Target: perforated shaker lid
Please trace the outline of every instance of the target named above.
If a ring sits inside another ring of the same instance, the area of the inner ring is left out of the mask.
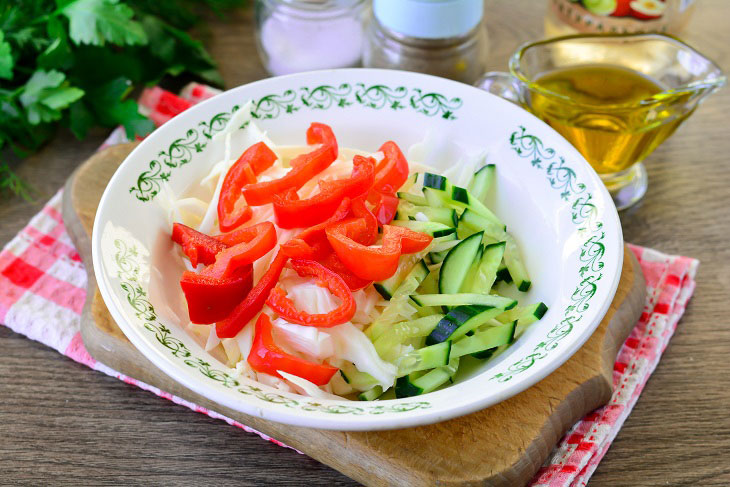
[[[373,0],[373,14],[384,27],[404,35],[412,37],[433,39],[457,37],[465,34],[477,26],[483,17],[484,0]]]

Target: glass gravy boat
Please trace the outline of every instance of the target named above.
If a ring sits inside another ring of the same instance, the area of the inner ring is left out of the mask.
[[[520,47],[511,58],[509,64],[510,73],[490,72],[477,82],[477,86],[520,105],[529,110],[560,133],[580,151],[604,181],[618,209],[628,208],[644,196],[649,181],[642,161],[678,127],[706,97],[726,83],[726,77],[715,63],[678,39],[662,34],[581,34],[528,43]],[[586,97],[561,93],[540,83],[541,77],[563,70],[587,67],[607,67],[625,71],[628,76],[637,74],[650,80],[657,89],[650,95],[626,102],[612,103],[609,95],[604,102],[586,101]]]

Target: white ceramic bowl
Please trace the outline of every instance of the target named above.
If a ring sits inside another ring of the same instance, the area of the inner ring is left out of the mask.
[[[156,366],[183,385],[223,405],[251,415],[300,426],[344,430],[371,430],[407,427],[441,421],[485,408],[523,391],[559,367],[588,339],[606,312],[617,288],[623,257],[622,234],[617,212],[601,180],[576,150],[551,128],[521,108],[473,87],[432,76],[388,70],[348,69],[305,73],[269,79],[234,88],[179,115],[154,132],[131,153],[112,178],[100,202],[93,231],[93,262],[99,289],[113,317],[131,342]],[[504,353],[443,389],[420,397],[370,402],[316,400],[295,394],[284,393],[253,381],[234,377],[231,370],[204,350],[167,311],[181,294],[158,247],[169,244],[169,229],[157,193],[165,180],[177,195],[203,176],[223,152],[209,138],[222,129],[233,111],[250,99],[254,101],[253,115],[274,141],[283,144],[303,143],[304,131],[313,120],[331,124],[341,146],[375,150],[384,140],[393,139],[404,148],[422,139],[429,129],[444,134],[462,147],[489,147],[489,162],[497,163],[497,189],[493,207],[519,242],[534,284],[522,302],[545,301],[550,311]],[[166,291],[150,297],[150,279],[167,282]]]

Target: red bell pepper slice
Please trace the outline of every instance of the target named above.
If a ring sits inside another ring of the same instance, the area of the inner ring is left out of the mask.
[[[389,278],[396,272],[400,256],[404,254],[417,252],[426,248],[432,241],[433,237],[401,227],[385,225],[383,231],[382,245],[380,247],[366,246],[357,242],[357,238],[365,231],[366,225],[364,219],[359,218],[345,221],[328,226],[326,232],[329,241],[337,255],[347,268],[354,274],[362,279],[378,281]]]
[[[340,306],[331,312],[324,314],[312,314],[296,309],[293,301],[286,296],[286,292],[279,287],[275,287],[269,295],[266,304],[289,322],[307,326],[330,327],[348,322],[354,315],[356,311],[356,304],[349,288],[343,279],[338,275],[317,262],[308,260],[292,259],[291,264],[300,276],[312,276],[316,278],[317,285],[328,288],[330,292],[341,300]]]
[[[351,204],[351,200],[346,197],[341,202],[334,214],[328,220],[304,230],[295,237],[280,246],[281,251],[290,257],[311,260],[319,260],[327,256],[332,250],[326,236],[325,229],[328,224],[337,222],[345,219],[350,211]]]
[[[291,168],[282,178],[269,181],[246,185],[242,191],[249,206],[258,206],[273,202],[274,195],[281,194],[291,188],[298,190],[313,177],[331,165],[337,157],[338,153],[337,141],[330,127],[319,123],[312,123],[307,132],[307,144],[322,144],[320,147],[309,153],[298,156],[290,162]]]
[[[261,314],[255,325],[255,333],[251,349],[247,360],[253,370],[280,377],[279,370],[307,380],[319,386],[326,385],[338,370],[336,367],[309,361],[286,353],[275,344],[273,339],[271,319],[265,314]]]
[[[323,266],[341,277],[351,291],[356,291],[364,288],[373,282],[369,280],[362,279],[351,272],[342,262],[334,251],[330,249],[330,253],[319,261]]]
[[[365,229],[358,237],[356,241],[366,246],[374,244],[378,236],[378,223],[376,217],[366,206],[364,197],[359,197],[351,201],[351,212],[354,217],[364,219],[366,224]]]
[[[246,149],[238,159],[231,167],[227,173],[222,184],[217,209],[220,230],[226,232],[232,230],[251,218],[252,211],[242,198],[242,189],[247,184],[256,183],[256,176],[273,165],[277,158],[276,154],[261,141]]]
[[[226,249],[227,245],[217,239],[197,231],[181,223],[173,223],[172,240],[180,245],[194,268],[200,263],[207,265],[213,264],[218,253]]]
[[[308,227],[323,222],[335,212],[344,197],[354,198],[366,193],[373,183],[375,160],[356,155],[353,160],[353,170],[350,178],[332,181],[320,181],[318,193],[308,199],[300,200],[295,190],[291,188],[282,195],[274,195],[273,207],[278,227],[286,228]]]
[[[218,253],[213,264],[208,266],[201,271],[201,275],[222,279],[232,276],[238,268],[252,263],[270,251],[277,244],[277,237],[274,225],[270,222],[262,222],[252,226],[237,230],[235,235],[239,242]]]
[[[181,287],[187,301],[190,321],[197,324],[210,324],[225,319],[240,302],[246,297],[253,285],[253,266],[249,264],[239,269],[233,277],[226,279],[219,279],[188,271],[184,272],[180,282]]]
[[[399,200],[394,194],[379,194],[379,200],[374,209],[375,216],[379,225],[381,226],[389,224],[394,218],[398,208]]]
[[[404,184],[408,177],[409,173],[409,165],[404,155],[396,143],[392,141],[387,141],[380,147],[379,151],[384,153],[384,157],[380,162],[376,168],[376,173],[372,190],[385,194],[393,194]]]
[[[219,338],[232,338],[236,336],[263,307],[270,292],[276,284],[289,258],[280,251],[273,260],[265,274],[260,279],[242,302],[240,302],[227,318],[221,321],[216,324],[216,333]]]

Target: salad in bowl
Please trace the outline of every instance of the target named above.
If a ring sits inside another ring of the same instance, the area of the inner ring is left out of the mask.
[[[570,357],[596,329],[615,294],[624,254],[617,212],[599,178],[577,151],[545,124],[518,107],[470,86],[420,74],[364,69],[304,73],[265,80],[230,90],[182,113],[155,131],[132,152],[110,181],[97,210],[92,239],[94,272],[105,304],[125,335],[156,367],[195,392],[243,413],[295,425],[342,430],[376,430],[427,424],[475,411],[510,397],[542,379]]]
[[[424,163],[410,163],[396,142],[386,140],[375,152],[340,148],[332,127],[315,121],[305,130],[308,146],[279,148],[250,119],[251,103],[247,103],[219,135],[233,155],[242,148],[232,145],[233,130],[244,132],[238,138],[254,142],[236,157],[224,157],[184,198],[170,200],[171,239],[179,245],[178,259],[188,266],[179,283],[186,299],[190,330],[206,340],[208,351],[217,352],[240,374],[283,390],[318,398],[374,400],[387,396],[398,398],[422,395],[450,383],[463,360],[488,360],[505,349],[548,310],[543,302],[518,306],[518,300],[499,294],[498,281],[524,294],[532,286],[518,248],[506,225],[483,203],[495,181],[496,165],[485,163],[484,153],[452,171],[460,186]]]

